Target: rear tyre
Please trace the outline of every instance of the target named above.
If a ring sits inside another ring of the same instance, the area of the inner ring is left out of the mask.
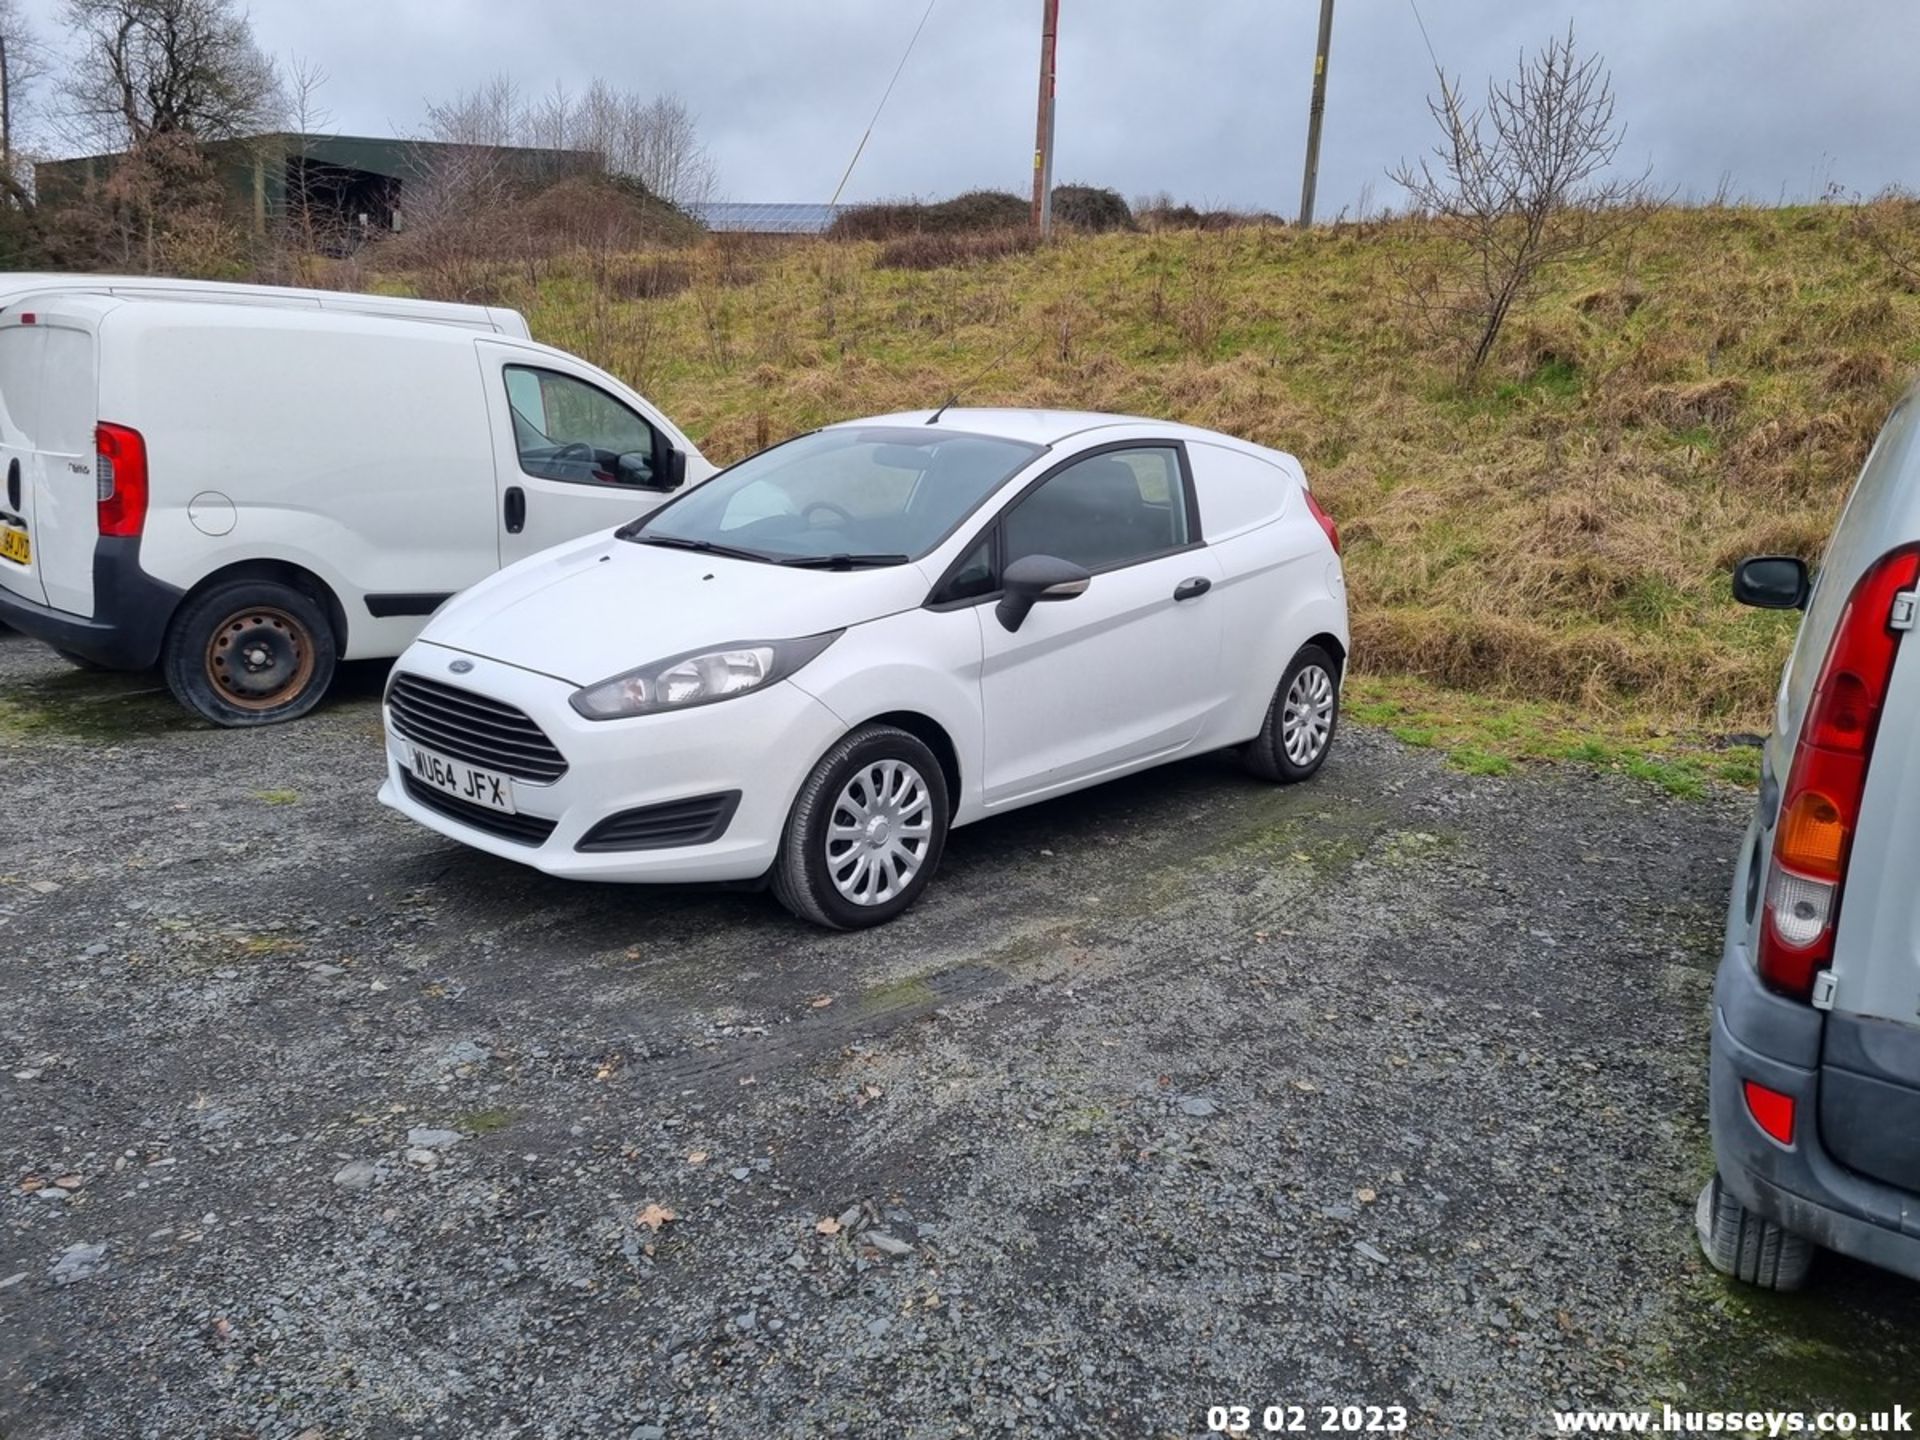
[[[1297,783],[1311,777],[1323,764],[1337,730],[1340,669],[1338,661],[1318,644],[1308,644],[1294,656],[1275,691],[1260,732],[1239,751],[1242,762],[1251,773],[1278,783]]]
[[[322,607],[313,597],[290,586],[272,581],[239,580],[217,585],[184,605],[170,627],[162,655],[162,670],[170,691],[182,705],[218,726],[240,728],[294,719],[312,709],[327,689],[337,665],[333,629]]]
[[[1766,1289],[1785,1291],[1800,1289],[1807,1277],[1815,1248],[1811,1242],[1746,1209],[1723,1185],[1717,1173],[1703,1190],[1696,1204],[1696,1229],[1704,1254],[1715,1269],[1742,1282]]]
[[[875,724],[857,728],[831,747],[804,782],[790,813],[772,875],[772,887],[781,904],[797,917],[833,930],[864,928],[891,920],[915,902],[939,866],[951,814],[944,774],[934,753],[914,735],[891,726]]]

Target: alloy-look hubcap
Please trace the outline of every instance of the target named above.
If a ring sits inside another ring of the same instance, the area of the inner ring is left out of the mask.
[[[871,906],[889,902],[911,884],[925,862],[932,836],[933,818],[930,792],[920,772],[908,762],[888,759],[865,765],[845,783],[835,802],[827,827],[825,850],[828,872],[838,893],[856,905]]]
[[[1312,763],[1325,747],[1332,728],[1334,709],[1334,688],[1328,672],[1317,665],[1308,665],[1298,672],[1288,690],[1282,712],[1281,739],[1289,760],[1298,767]]]

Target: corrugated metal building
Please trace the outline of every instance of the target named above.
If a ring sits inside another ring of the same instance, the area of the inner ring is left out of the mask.
[[[453,167],[484,163],[512,182],[538,186],[602,169],[601,157],[590,152],[506,146],[471,146],[386,138],[275,132],[201,147],[236,209],[258,230],[304,206],[309,218],[328,227],[386,230],[403,228],[408,186],[427,184]],[[51,208],[80,198],[111,176],[125,154],[106,154],[40,163],[34,170],[38,200]]]

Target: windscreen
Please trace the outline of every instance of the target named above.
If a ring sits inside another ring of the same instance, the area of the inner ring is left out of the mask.
[[[931,550],[970,512],[1041,451],[1040,447],[1006,439],[916,427],[876,427],[824,430],[764,451],[708,481],[658,513],[633,538],[705,542],[779,561],[842,555],[917,558]]]

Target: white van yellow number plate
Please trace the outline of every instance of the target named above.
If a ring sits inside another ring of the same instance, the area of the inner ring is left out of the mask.
[[[25,529],[11,526],[0,526],[0,557],[24,566],[31,563],[31,546],[28,533]]]
[[[444,757],[410,744],[408,750],[410,769],[416,780],[467,803],[509,814],[517,814],[508,777]]]

